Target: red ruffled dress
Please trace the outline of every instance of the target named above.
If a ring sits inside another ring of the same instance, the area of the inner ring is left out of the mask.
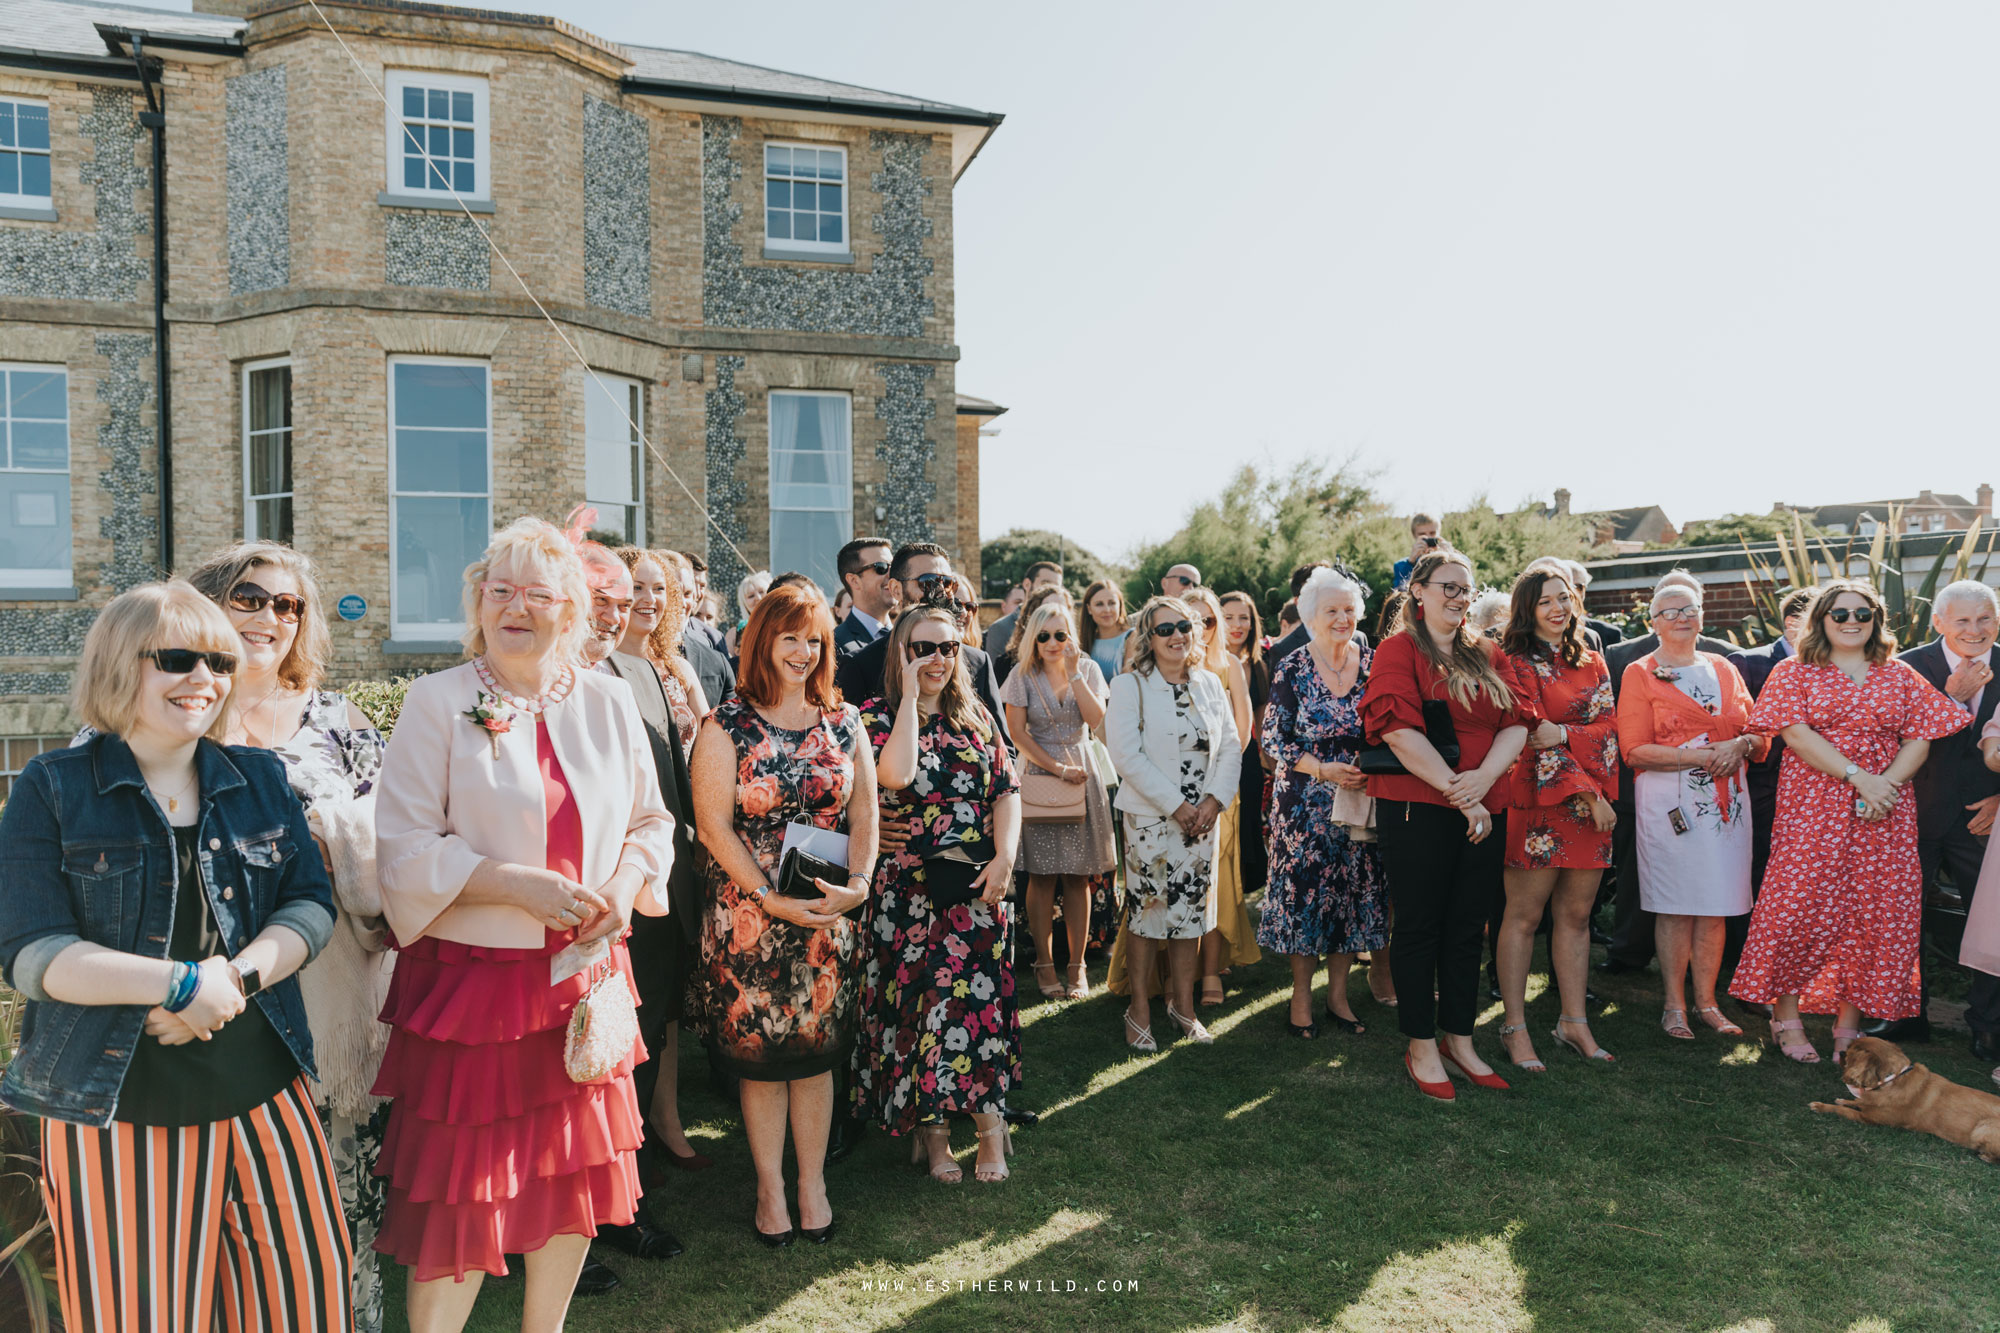
[[[640,1190],[635,1158],[643,1132],[631,1071],[646,1058],[642,1043],[602,1082],[574,1084],[564,1068],[565,1035],[571,1012],[590,984],[591,970],[550,986],[550,958],[571,943],[576,933],[548,931],[540,949],[482,947],[426,937],[400,948],[382,1019],[393,1029],[373,1092],[394,1099],[375,1173],[387,1178],[385,1215],[374,1246],[427,1281],[478,1271],[504,1275],[504,1254],[534,1252],[557,1234],[595,1235],[599,1225],[632,1223]],[[547,820],[547,868],[579,879],[583,844],[582,819],[554,751],[546,723],[537,717],[537,749]],[[613,945],[613,960],[629,986],[632,971],[624,944]]]

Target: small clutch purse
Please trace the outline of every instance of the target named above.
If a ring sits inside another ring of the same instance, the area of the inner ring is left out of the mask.
[[[783,854],[774,890],[787,897],[811,900],[825,897],[823,892],[814,882],[815,878],[835,885],[846,885],[850,876],[846,869],[794,847]]]
[[[630,986],[617,966],[608,965],[573,1008],[565,1037],[564,1060],[566,1074],[574,1083],[592,1083],[608,1078],[639,1040],[639,1028]]]
[[[1426,737],[1445,763],[1456,770],[1460,760],[1461,752],[1455,728],[1450,715],[1448,702],[1441,700],[1424,700],[1423,705]],[[1372,776],[1401,775],[1408,771],[1386,743],[1363,748],[1355,761],[1364,774]]]
[[[931,857],[923,861],[925,877],[924,891],[934,908],[943,908],[970,902],[980,896],[973,882],[988,864],[949,857]]]

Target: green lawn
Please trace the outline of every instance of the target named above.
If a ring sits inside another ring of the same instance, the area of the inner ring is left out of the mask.
[[[1756,1036],[1673,1042],[1659,1031],[1653,986],[1599,979],[1607,1005],[1595,1031],[1622,1059],[1616,1068],[1589,1066],[1537,1036],[1551,1072],[1500,1095],[1462,1086],[1455,1106],[1425,1101],[1404,1080],[1392,1013],[1370,1004],[1360,971],[1352,986],[1368,1036],[1292,1040],[1281,1029],[1289,976],[1281,958],[1234,975],[1226,1008],[1208,1011],[1217,1043],[1130,1058],[1121,1042],[1118,998],[1030,1006],[1024,1015],[1027,1081],[1017,1103],[1041,1111],[1040,1126],[1017,1132],[1013,1179],[995,1188],[973,1183],[967,1127],[964,1184],[940,1187],[908,1164],[906,1144],[877,1135],[828,1175],[839,1227],[832,1245],[767,1251],[750,1238],[750,1162],[733,1110],[709,1094],[697,1049],[683,1066],[683,1114],[717,1166],[649,1199],[655,1218],[684,1239],[688,1254],[656,1265],[599,1250],[625,1279],[621,1291],[572,1306],[573,1330],[1128,1329],[1577,1330],[2000,1330],[2000,1172],[1945,1142],[1809,1113],[1806,1103],[1841,1092],[1832,1067],[1795,1068]],[[1987,1088],[1987,1075],[1955,1035],[1918,1053],[1946,1077]],[[516,1328],[520,1283],[488,1284],[473,1328]],[[1481,1016],[1480,1048],[1498,1061],[1497,1003]],[[1557,1006],[1551,994],[1530,1002],[1533,1027],[1551,1027]],[[1810,1025],[1823,1052],[1829,1041],[1823,1019]]]

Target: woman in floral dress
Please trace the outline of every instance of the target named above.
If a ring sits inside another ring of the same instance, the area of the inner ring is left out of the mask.
[[[947,1184],[963,1179],[949,1145],[949,1114],[971,1115],[979,1138],[976,1178],[989,1184],[1006,1178],[1006,1097],[1021,1078],[1019,1028],[1011,954],[1013,911],[1007,900],[1020,828],[1018,783],[1007,749],[967,678],[952,615],[925,605],[905,613],[892,633],[885,696],[864,703],[859,714],[877,758],[883,818],[915,831],[904,846],[880,858],[877,885],[863,922],[867,951],[852,1087],[856,1113],[895,1134],[921,1133],[912,1155],[927,1151],[931,1176]],[[972,879],[966,898],[940,904],[928,889],[934,873]]]
[[[1530,735],[1511,777],[1504,876],[1506,908],[1497,943],[1497,968],[1505,1013],[1500,1033],[1514,1064],[1531,1072],[1544,1071],[1525,1022],[1525,988],[1536,933],[1546,910],[1554,910],[1549,948],[1560,1000],[1560,1016],[1551,1038],[1591,1058],[1612,1060],[1590,1034],[1585,1004],[1589,950],[1589,919],[1609,856],[1619,773],[1615,704],[1604,658],[1583,644],[1581,612],[1571,583],[1560,573],[1542,566],[1522,574],[1513,588],[1500,662]]]
[[[1839,580],[1826,584],[1814,601],[1795,656],[1774,668],[1751,712],[1750,726],[1785,739],[1771,855],[1730,992],[1742,1000],[1773,1005],[1772,1033],[1786,1055],[1802,1063],[1816,1063],[1819,1055],[1805,1039],[1799,1013],[1835,1013],[1835,1059],[1857,1035],[1863,1014],[1889,1020],[1920,1013],[1918,976],[1922,878],[1917,850],[1916,808],[1906,786],[1928,755],[1929,742],[1967,726],[1970,714],[1898,659],[1879,596],[1866,582]]]
[[[1279,663],[1262,723],[1261,748],[1274,762],[1268,882],[1257,938],[1261,946],[1291,955],[1293,991],[1287,1027],[1294,1035],[1310,1039],[1318,1034],[1310,988],[1320,955],[1328,956],[1327,1015],[1342,1031],[1364,1033],[1347,997],[1347,977],[1355,953],[1371,950],[1387,972],[1387,890],[1378,849],[1372,841],[1356,841],[1334,816],[1335,794],[1341,787],[1360,792],[1366,782],[1355,762],[1364,741],[1359,709],[1372,653],[1353,640],[1363,612],[1362,588],[1333,569],[1317,569],[1299,592],[1300,614],[1310,640]]]
[[[724,1071],[738,1078],[744,1121],[757,1171],[755,1230],[772,1247],[791,1243],[792,1229],[782,1173],[787,1122],[797,1159],[799,1227],[809,1241],[824,1242],[833,1224],[822,1172],[833,1107],[832,1070],[849,1058],[863,950],[851,912],[866,900],[878,829],[873,758],[854,707],[839,703],[833,680],[831,616],[817,589],[787,584],[764,595],[745,626],[738,693],[711,712],[696,743],[691,775],[710,898],[703,924],[698,989],[711,1048]],[[818,881],[821,898],[788,897],[774,890],[787,826],[795,821],[848,835],[849,879],[845,886]]]

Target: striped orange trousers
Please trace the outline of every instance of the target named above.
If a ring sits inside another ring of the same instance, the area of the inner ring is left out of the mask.
[[[116,1123],[102,1129],[51,1119],[42,1120],[43,1188],[52,1221],[63,1317],[70,1333],[204,1333],[217,1325],[231,1333],[352,1333],[351,1251],[329,1153],[303,1077],[266,1103],[230,1120],[172,1129]]]

